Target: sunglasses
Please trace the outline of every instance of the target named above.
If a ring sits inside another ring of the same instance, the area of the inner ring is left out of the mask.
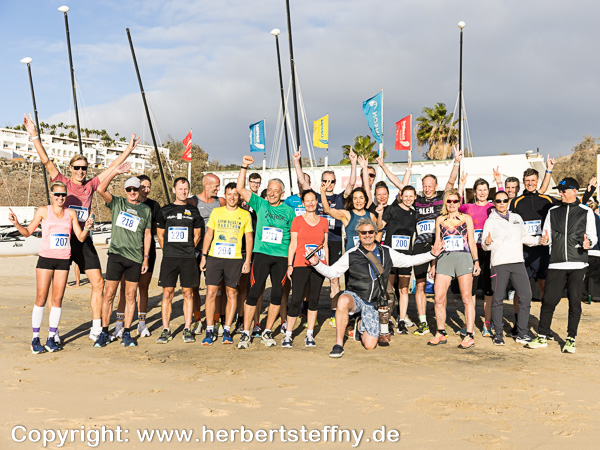
[[[88,166],[72,166],[73,170],[77,171],[81,170],[86,171],[88,170]]]
[[[327,182],[329,182],[333,184],[337,183],[336,182],[336,180],[334,179],[332,180],[322,180],[322,182],[323,184]]]
[[[261,182],[262,181],[257,181],[251,180],[248,182],[251,184],[259,184],[260,186]]]
[[[366,231],[359,231],[359,234],[364,235],[372,235],[376,232],[373,230],[368,230]]]
[[[371,178],[375,178],[376,176],[376,174],[370,173],[369,174],[370,179]]]
[[[134,187],[129,187],[125,189],[127,193],[128,192],[138,192],[139,189]]]
[[[456,204],[460,203],[460,200],[456,199],[458,200],[447,199],[446,202],[448,204]]]
[[[59,197],[64,198],[68,195],[67,194],[66,192],[52,192],[52,193],[55,197]]]
[[[503,203],[509,203],[510,201],[510,199],[497,199],[493,201],[495,202],[494,203],[498,204]]]

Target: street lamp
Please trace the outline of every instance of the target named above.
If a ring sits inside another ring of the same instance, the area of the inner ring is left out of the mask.
[[[19,61],[27,65],[29,79],[32,98],[33,103],[34,117],[38,136],[41,140],[41,135],[39,125],[38,115],[36,103],[33,83],[32,78],[31,68],[32,58],[28,57],[23,58]],[[47,200],[49,205],[50,203],[48,185],[46,171],[44,166],[42,163],[42,170],[44,178],[44,183]]]
[[[57,9],[64,14],[65,26],[69,60],[72,88],[73,97],[77,131],[78,142],[80,154],[84,155],[83,154],[80,126],[77,100],[76,96],[75,79],[72,57],[71,47],[70,40],[70,35],[68,21],[68,14],[67,14],[70,9],[69,7],[63,5]]]
[[[293,186],[291,170],[290,155],[288,140],[288,135],[286,113],[286,108],[282,75],[279,44],[278,37],[280,34],[280,29],[273,29],[270,33],[275,37],[278,63],[278,68],[280,87],[282,107],[283,117],[283,124],[285,136],[286,151],[290,184],[290,192],[293,196]]]

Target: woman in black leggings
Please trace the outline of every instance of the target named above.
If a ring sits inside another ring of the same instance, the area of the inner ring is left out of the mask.
[[[308,289],[308,326],[305,347],[316,347],[313,332],[316,321],[319,297],[324,277],[317,272],[305,258],[306,254],[322,246],[322,248],[318,253],[320,260],[327,264],[328,260],[328,251],[327,240],[329,228],[327,219],[317,215],[317,194],[312,190],[302,191],[301,198],[307,213],[295,218],[292,223],[290,233],[290,243],[288,255],[288,276],[292,282],[292,297],[291,302],[288,306],[288,324],[282,347],[287,348],[292,348],[292,333],[296,320],[300,313],[305,292]]]

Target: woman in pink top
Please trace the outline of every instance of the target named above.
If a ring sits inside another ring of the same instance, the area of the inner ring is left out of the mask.
[[[70,263],[72,234],[76,236],[79,241],[83,242],[88,235],[89,230],[93,227],[93,220],[89,217],[82,231],[79,224],[76,212],[64,207],[67,191],[65,184],[61,182],[53,182],[51,186],[52,198],[52,204],[38,208],[31,223],[25,228],[19,223],[15,214],[10,210],[9,219],[17,229],[24,237],[29,237],[37,228],[42,221],[42,239],[36,271],[37,289],[36,298],[32,314],[33,339],[31,345],[31,349],[34,354],[42,353],[46,350],[51,352],[59,350],[55,337],[61,314],[62,301],[67,281]],[[51,283],[52,285],[52,306],[49,318],[49,334],[45,347],[40,344],[39,334],[44,310]]]
[[[76,211],[80,225],[84,224],[90,216],[91,206],[93,195],[100,183],[117,167],[123,163],[139,142],[140,138],[133,134],[127,148],[112,162],[108,168],[90,180],[86,179],[89,164],[85,156],[78,154],[72,157],[70,163],[71,177],[69,178],[63,175],[49,158],[42,144],[31,116],[24,115],[24,125],[42,162],[49,174],[52,182],[61,181],[66,185],[68,194],[63,206]],[[92,287],[91,300],[91,307],[93,320],[89,338],[94,342],[101,331],[101,312],[104,284],[99,257],[94,246],[90,236],[82,244],[75,239],[72,240],[71,259],[88,278]]]
[[[481,235],[485,223],[491,211],[494,207],[493,203],[487,200],[490,192],[487,180],[480,178],[475,181],[473,188],[475,195],[475,203],[469,204],[465,203],[460,206],[459,211],[468,214],[472,218],[474,226],[474,237],[477,244],[478,257],[481,269],[481,275],[473,278],[472,293],[474,305],[476,302],[476,293],[478,285],[479,277],[482,277],[484,294],[484,324],[482,330],[482,337],[492,337],[491,330],[491,315],[492,297],[493,293],[492,289],[490,265],[490,252],[483,249],[481,245],[482,239]],[[494,177],[498,190],[500,191],[504,190],[502,184],[500,173],[497,169],[493,169]],[[463,193],[468,174],[464,173],[459,182],[459,192]],[[466,332],[464,328],[457,332],[463,336]]]
[[[323,245],[322,249],[318,252],[319,258],[323,263],[328,264],[328,237],[329,227],[327,218],[317,215],[318,198],[316,192],[311,189],[301,192],[302,203],[306,211],[304,215],[294,218],[290,231],[290,242],[288,254],[288,278],[293,282],[291,302],[288,307],[287,316],[288,323],[282,347],[287,348],[292,348],[292,334],[295,323],[300,313],[305,292],[308,291],[308,324],[305,347],[316,347],[313,332],[317,317],[317,308],[324,277],[315,270],[309,262],[305,259],[305,255]]]

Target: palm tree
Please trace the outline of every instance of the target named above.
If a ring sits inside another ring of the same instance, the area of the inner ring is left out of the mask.
[[[451,145],[457,143],[458,131],[456,127],[459,119],[452,121],[452,115],[448,114],[445,103],[435,103],[434,108],[426,107],[422,109],[423,116],[416,119],[418,123],[416,132],[418,145],[421,148],[427,144],[428,148],[426,155],[428,159],[434,159],[438,160],[447,159],[452,156]]]
[[[369,163],[375,162],[375,161],[378,156],[378,152],[372,149],[376,143],[369,135],[365,136],[357,135],[354,139],[353,145],[345,145],[341,147],[344,149],[343,158],[340,164],[349,164],[349,154],[351,147],[358,156],[362,156],[367,159]]]

